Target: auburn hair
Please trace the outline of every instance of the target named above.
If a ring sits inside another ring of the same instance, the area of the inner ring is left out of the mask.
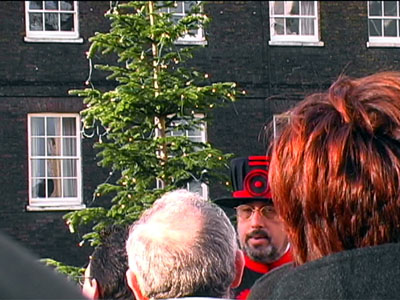
[[[339,251],[399,241],[400,233],[400,72],[381,72],[366,77],[354,79],[342,75],[325,93],[314,94],[306,98],[290,111],[290,121],[274,143],[269,173],[274,203],[286,229],[293,248],[294,261],[298,265]]]

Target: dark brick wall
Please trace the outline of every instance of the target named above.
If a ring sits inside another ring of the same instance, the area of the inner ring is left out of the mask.
[[[87,256],[92,250],[88,247],[84,247],[83,252],[78,245],[81,238],[78,234],[70,234],[62,216],[67,212],[26,212],[28,201],[27,113],[42,112],[78,112],[83,109],[82,99],[68,95],[68,90],[85,87],[84,83],[88,75],[88,63],[85,53],[89,47],[88,39],[94,32],[107,30],[108,27],[103,15],[109,7],[109,1],[98,2],[86,1],[80,2],[80,34],[84,41],[82,44],[46,43],[26,43],[23,39],[25,35],[24,12],[24,1],[0,1],[0,10],[6,14],[0,19],[0,142],[0,190],[1,196],[0,229],[27,247],[40,257],[49,257],[70,264],[83,266],[88,260]],[[92,147],[92,141],[85,139],[82,144],[83,162],[83,196],[85,204],[91,202],[94,189],[107,175],[107,171],[97,167],[95,153]],[[95,84],[104,85],[109,84],[104,81],[104,74],[97,72],[92,77]]]
[[[82,252],[77,246],[80,240],[80,236],[70,234],[62,218],[66,211],[60,212],[26,212],[26,206],[28,202],[28,183],[27,114],[38,112],[79,112],[82,108],[81,99],[69,97],[48,98],[38,97],[0,97],[0,143],[4,146],[0,146],[0,186],[2,205],[0,212],[0,229],[12,236],[41,257],[49,257],[73,264],[83,265],[86,260],[89,249]],[[105,170],[96,166],[95,153],[90,140],[83,140],[82,148],[83,158],[83,197],[86,204],[92,200],[92,194],[98,182],[106,177]]]
[[[234,153],[237,157],[264,153],[263,145],[258,141],[258,136],[265,120],[266,107],[264,100],[268,94],[268,87],[266,72],[266,57],[265,53],[266,45],[264,32],[266,3],[251,1],[237,1],[231,2],[217,1],[206,6],[206,12],[210,17],[212,21],[206,32],[208,44],[196,58],[196,64],[210,74],[211,81],[236,81],[240,90],[245,89],[246,97],[239,97],[238,101],[233,104],[228,104],[226,108],[216,110],[214,114],[215,121],[209,127],[209,139],[219,148],[227,152]]]
[[[207,46],[198,48],[192,64],[210,75],[210,81],[236,81],[239,88],[246,90],[246,95],[240,96],[236,102],[213,112],[214,120],[208,125],[208,138],[214,146],[237,156],[244,156],[265,153],[265,148],[260,135],[265,124],[271,120],[273,114],[284,112],[310,93],[326,89],[338,75],[362,76],[381,70],[399,70],[400,53],[397,48],[367,48],[368,35],[367,24],[367,1],[320,1],[320,22],[322,47],[268,46],[269,36],[268,1],[210,1],[205,7],[205,11],[212,20],[210,25],[206,30]],[[0,229],[11,235],[42,257],[50,257],[77,265],[84,265],[90,249],[80,250],[76,245],[79,241],[79,236],[69,234],[62,218],[63,212],[26,212],[27,198],[27,114],[31,112],[78,112],[83,108],[81,99],[68,96],[68,89],[83,88],[88,74],[88,62],[85,54],[89,47],[88,38],[96,32],[108,31],[108,24],[103,15],[110,5],[109,1],[79,1],[80,33],[84,41],[80,44],[25,43],[24,1],[2,1],[0,5],[1,16],[0,21],[0,142],[0,160],[2,207],[0,211]],[[109,174],[97,166],[91,140],[83,140],[83,162],[84,202],[89,203],[96,185]],[[92,79],[97,87],[110,87],[111,83],[104,80],[104,73],[95,70]],[[228,195],[220,186],[214,185],[211,189],[211,197]]]
[[[368,35],[367,18],[367,1],[319,1],[321,39],[324,43],[324,47],[274,46],[268,45],[269,37],[269,1],[212,1],[206,8],[206,13],[213,19],[206,31],[208,44],[204,49],[199,49],[196,64],[210,74],[211,81],[234,81],[248,92],[245,97],[240,97],[235,104],[229,104],[226,108],[215,110],[214,115],[215,120],[209,128],[208,137],[215,146],[238,156],[265,153],[265,147],[260,135],[265,124],[269,124],[273,115],[283,112],[311,93],[324,90],[341,74],[352,76],[364,76],[381,70],[400,70],[399,59],[400,53],[397,48],[367,48]],[[223,192],[216,187],[211,187],[212,198]]]
[[[242,1],[217,1],[206,6],[206,11],[213,21],[207,30],[208,46],[199,51],[200,55],[196,59],[196,63],[211,74],[211,79],[218,81],[236,81],[239,87],[246,89],[247,93],[245,97],[241,97],[235,105],[215,112],[218,123],[210,127],[209,137],[221,148],[239,155],[248,155],[255,151],[264,151],[257,139],[258,130],[264,123],[272,118],[272,114],[283,112],[310,93],[326,89],[340,73],[352,76],[362,76],[383,70],[399,70],[399,59],[400,53],[397,48],[367,48],[368,35],[367,18],[367,1],[320,1],[320,12],[321,39],[324,43],[324,47],[268,46],[269,36],[268,2]],[[241,143],[236,141],[238,136],[245,142]],[[231,135],[228,128],[235,128]],[[221,132],[225,133],[222,137]]]

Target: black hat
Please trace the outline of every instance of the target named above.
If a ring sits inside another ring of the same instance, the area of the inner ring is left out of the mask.
[[[251,156],[247,157],[242,157],[236,158],[231,161],[231,178],[233,190],[232,197],[219,198],[214,201],[217,205],[224,207],[233,208],[239,205],[255,201],[263,201],[272,204],[272,198],[270,188],[268,182],[268,172],[270,157],[266,156]]]

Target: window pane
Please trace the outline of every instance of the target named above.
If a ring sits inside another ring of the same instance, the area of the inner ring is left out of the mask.
[[[41,179],[37,180],[32,180],[32,195],[35,199],[36,197],[43,198],[53,196],[55,188],[54,180],[50,179],[46,180],[44,179]],[[46,191],[47,192],[47,196],[46,193]],[[47,191],[46,190],[47,187]]]
[[[191,13],[190,12],[194,6],[195,6],[197,1],[184,1],[184,10],[185,14]]]
[[[47,156],[60,156],[61,154],[61,139],[59,138],[48,138],[47,141]]]
[[[201,138],[201,132],[200,128],[192,128],[194,129],[190,129],[186,132],[188,132],[187,135],[190,136],[200,136]]]
[[[61,197],[61,186],[62,182],[61,179],[50,179],[46,182],[48,182],[48,193],[49,197]]]
[[[63,136],[76,136],[76,125],[75,118],[64,118],[62,119],[63,125]]]
[[[283,15],[284,13],[284,1],[275,1],[274,3],[273,10],[273,14],[279,14]]]
[[[302,1],[301,4],[301,14],[304,15],[308,15],[312,16],[315,15],[314,8],[314,2],[312,1]]]
[[[76,150],[76,139],[74,138],[64,138],[63,141],[63,154],[61,155],[68,156],[75,156],[77,155]]]
[[[373,19],[371,20],[370,18],[369,23],[369,32],[370,36],[382,36],[382,32],[381,25],[382,20],[377,20]]]
[[[34,177],[45,177],[45,160],[43,159],[34,159],[31,161],[32,175]]]
[[[274,29],[275,34],[278,35],[284,35],[284,18],[275,18]]]
[[[175,24],[177,24],[182,17],[181,16],[177,16],[175,15],[171,17],[172,22]]]
[[[31,135],[34,136],[43,136],[45,135],[44,126],[44,118],[40,117],[32,117],[31,120]]]
[[[43,29],[43,25],[42,14],[40,13],[29,13],[29,27],[31,31],[42,31]]]
[[[46,188],[45,179],[35,179],[33,180],[32,181],[32,197],[36,198],[38,197],[42,198],[46,197]]]
[[[199,34],[199,29],[192,29],[190,30],[189,30],[188,34],[192,36],[195,36]]]
[[[73,1],[60,1],[60,6],[61,10],[64,10],[73,11],[74,9],[73,5]]]
[[[60,14],[61,22],[61,30],[64,31],[74,31],[73,22],[73,14],[66,14],[62,13],[64,14]]]
[[[76,167],[76,160],[68,159],[64,160],[63,161],[63,177],[75,177],[77,176]]]
[[[304,35],[314,35],[314,19],[308,18],[302,18],[301,20],[300,18],[301,24],[301,34]]]
[[[197,193],[200,195],[202,195],[202,191],[201,182],[192,180],[189,184],[188,190],[192,192]]]
[[[77,180],[75,179],[64,179],[63,181],[63,185],[64,197],[77,197]]]
[[[45,1],[45,9],[52,10],[58,10],[58,1]]]
[[[392,19],[390,20],[384,20],[384,36],[388,36],[395,37],[397,36],[397,30],[396,21]]]
[[[31,181],[32,190],[31,191],[31,196],[34,198],[38,197],[38,189],[39,183],[40,181],[36,179],[35,179]]]
[[[163,1],[157,1],[155,2],[157,7],[158,7],[160,12],[168,12],[168,8],[167,8],[163,5],[165,5],[165,2]]]
[[[45,139],[43,138],[32,138],[31,143],[31,155],[34,156],[45,156]]]
[[[382,12],[381,1],[369,1],[369,15],[372,16],[382,16]]]
[[[45,13],[45,30],[48,31],[58,31],[58,14],[56,13]]]
[[[60,118],[52,117],[48,117],[47,120],[47,135],[50,136],[60,136]]]
[[[384,1],[384,16],[397,16],[397,2],[395,1]]]
[[[184,132],[181,130],[174,129],[171,133],[171,136],[184,136]]]
[[[202,138],[200,137],[190,137],[190,139],[189,137],[190,141],[197,142],[202,142]]]
[[[53,159],[48,159],[47,162],[47,176],[50,177],[61,177],[61,160]]]
[[[42,1],[29,1],[29,9],[42,9]]]
[[[291,35],[298,35],[299,33],[299,19],[297,18],[290,18],[286,19],[286,34]]]
[[[170,8],[170,12],[175,13],[183,13],[183,5],[182,1],[176,1],[174,4],[174,6]]]
[[[293,15],[299,15],[299,1],[285,1],[285,6],[286,14]]]

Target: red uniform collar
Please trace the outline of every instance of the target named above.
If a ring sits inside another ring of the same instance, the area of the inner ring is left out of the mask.
[[[292,262],[292,255],[290,249],[288,249],[283,256],[278,259],[278,260],[273,262],[269,264],[261,263],[262,262],[257,262],[253,260],[245,254],[245,266],[253,271],[260,273],[266,273],[271,270],[286,263]]]

